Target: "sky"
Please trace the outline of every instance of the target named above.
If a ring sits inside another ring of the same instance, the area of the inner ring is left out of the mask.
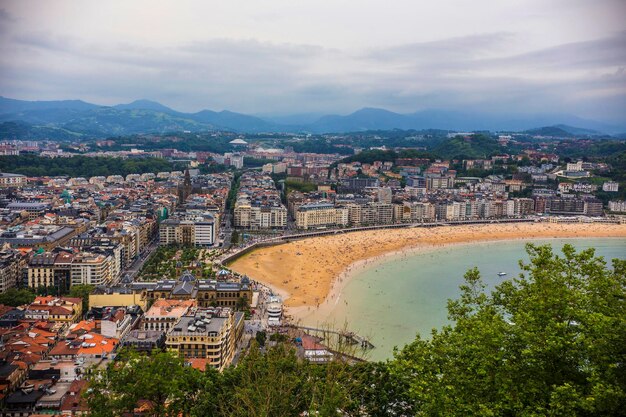
[[[514,113],[568,113],[595,120],[624,122],[626,118],[626,1],[622,0],[376,0],[180,0],[64,1],[0,0],[0,96],[29,100],[78,99],[108,106],[140,99],[152,99],[180,111],[228,110],[260,115],[323,113],[346,114],[363,107],[378,107],[404,113],[428,109],[440,109]]]

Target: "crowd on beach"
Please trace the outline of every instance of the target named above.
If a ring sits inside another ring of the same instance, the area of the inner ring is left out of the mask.
[[[231,266],[235,271],[246,274],[266,284],[286,299],[285,305],[289,308],[289,313],[296,318],[305,316],[317,308],[331,308],[338,300],[344,286],[357,269],[368,267],[390,255],[398,255],[405,258],[421,250],[453,244],[498,240],[591,237],[626,237],[626,224],[575,224],[553,223],[521,223],[517,224],[495,224],[366,231],[306,239],[256,250],[235,261]]]

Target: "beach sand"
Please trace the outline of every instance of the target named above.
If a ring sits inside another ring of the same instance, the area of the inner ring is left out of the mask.
[[[452,244],[499,240],[559,238],[626,237],[626,225],[583,223],[566,224],[541,222],[537,223],[518,223],[447,226],[431,228],[382,229],[311,238],[259,249],[243,256],[230,265],[233,270],[265,284],[283,297],[289,314],[297,318],[302,318],[311,310],[332,305],[332,300],[338,296],[355,269],[388,255]]]

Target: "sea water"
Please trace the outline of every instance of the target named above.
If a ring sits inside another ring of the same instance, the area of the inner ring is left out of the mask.
[[[306,324],[315,325],[325,323],[340,328],[345,327],[369,339],[376,347],[367,353],[371,360],[382,360],[392,357],[393,348],[403,346],[413,340],[418,332],[423,337],[429,337],[432,328],[439,328],[448,323],[446,306],[447,300],[457,298],[460,294],[459,286],[463,283],[463,276],[467,270],[477,266],[489,290],[499,283],[516,276],[521,272],[518,261],[529,261],[524,245],[530,241],[517,240],[453,245],[395,255],[380,262],[373,262],[357,272],[346,285],[330,314],[323,317],[314,315],[304,320]],[[620,238],[552,239],[531,240],[537,244],[551,244],[555,252],[561,254],[561,247],[567,243],[572,244],[578,251],[592,247],[596,249],[596,256],[603,256],[609,263],[612,258],[626,259],[626,239]],[[499,276],[499,272],[505,272],[507,276]]]

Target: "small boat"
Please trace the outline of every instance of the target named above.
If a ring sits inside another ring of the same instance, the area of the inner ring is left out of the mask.
[[[508,274],[505,272],[500,272],[496,275],[501,276],[505,276]]]

